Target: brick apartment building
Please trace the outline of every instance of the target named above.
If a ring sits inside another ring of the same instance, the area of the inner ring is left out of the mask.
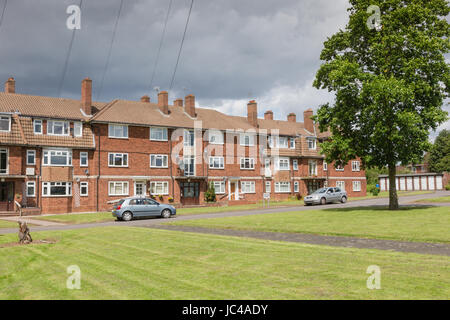
[[[336,186],[345,189],[351,197],[366,195],[366,178],[359,161],[355,160],[340,168],[325,163],[319,151],[319,143],[331,136],[328,132],[321,133],[312,119],[313,112],[310,108],[304,112],[304,122],[298,122],[294,113],[289,114],[286,121],[274,120],[272,111],[266,111],[262,120],[258,118],[257,102],[251,100],[247,106],[247,117],[229,116],[215,110],[196,107],[194,95],[190,95],[169,105],[167,92],[159,92],[157,103],[152,103],[147,95],[136,101],[116,100],[106,103],[92,102],[92,82],[89,78],[82,81],[80,100],[24,95],[16,93],[14,79],[10,78],[5,84],[5,92],[0,94],[0,212],[14,212],[16,200],[27,214],[104,211],[110,209],[108,202],[128,196],[152,196],[165,203],[171,202],[175,205],[204,205],[204,195],[209,184],[214,184],[218,203],[228,204],[251,203],[263,199],[263,193],[270,193],[271,199],[280,200],[299,194],[304,195],[322,186]]]

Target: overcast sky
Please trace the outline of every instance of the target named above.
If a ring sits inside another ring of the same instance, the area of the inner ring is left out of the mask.
[[[310,107],[316,110],[319,105],[332,100],[333,96],[312,87],[312,82],[320,64],[319,56],[325,39],[346,25],[348,0],[195,0],[193,9],[173,89],[169,96],[170,100],[193,93],[200,107],[210,107],[234,115],[245,115],[247,101],[256,98],[260,117],[266,110],[273,109],[275,118],[284,120],[289,112],[295,112],[301,122],[303,111]],[[36,95],[57,96],[72,33],[66,26],[67,7],[72,4],[79,4],[79,0],[9,0],[0,30],[0,79],[2,83],[10,76],[15,76],[17,92]],[[156,100],[155,91],[150,88],[151,78],[167,11],[169,0],[125,0],[100,100],[125,99],[137,100],[146,93]],[[81,28],[76,33],[61,96],[79,99],[81,80],[86,77],[93,79],[94,99],[98,97],[99,88],[119,6],[121,0],[83,0]],[[191,0],[174,0],[153,85],[168,91],[176,61]],[[440,128],[450,128],[450,121]],[[4,1],[0,0],[0,15]]]

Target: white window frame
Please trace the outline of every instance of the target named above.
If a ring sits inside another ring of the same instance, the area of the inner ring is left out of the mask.
[[[352,181],[352,188],[354,192],[360,192],[361,190],[361,181]]]
[[[307,140],[308,149],[311,150],[316,150],[317,146],[317,141],[316,141],[317,139],[312,137],[308,137]],[[312,146],[309,144],[312,143]]]
[[[108,124],[108,136],[109,138],[118,139],[128,139],[129,135],[128,129],[128,125],[116,124]],[[122,135],[114,135],[120,130],[122,130]]]
[[[111,196],[125,196],[129,195],[129,182],[127,181],[109,181],[108,184],[108,195]],[[121,184],[122,186],[122,193],[112,193],[111,187],[113,184],[114,188],[112,189],[115,189],[115,186]],[[126,185],[126,189],[125,187]]]
[[[1,130],[0,128],[0,132],[10,132],[11,130],[11,116],[3,115],[0,116],[0,121],[2,121],[7,120],[8,122],[8,129],[6,130]]]
[[[241,192],[245,194],[252,194],[256,193],[255,190],[255,181],[241,181]]]
[[[151,154],[150,157],[150,167],[153,168],[168,168],[168,155],[160,154]],[[162,165],[160,166],[156,165],[156,162],[158,158],[160,158],[162,162]],[[155,163],[154,165],[153,163],[153,158]]]
[[[309,160],[308,163],[308,172],[309,176],[314,176],[318,175],[317,161],[315,160]],[[314,169],[313,173],[311,169],[313,167]]]
[[[72,182],[42,182],[42,196],[45,197],[71,197],[72,195]],[[52,186],[59,187],[65,186],[66,194],[62,195],[53,195],[51,194],[51,190]]]
[[[61,167],[72,166],[72,159],[73,155],[72,150],[68,149],[44,149],[43,152],[42,161],[42,165],[44,166]],[[55,156],[62,156],[62,153],[66,153],[66,164],[52,164],[51,161],[52,153],[55,153],[54,157]],[[58,154],[61,153],[61,155]]]
[[[162,127],[150,127],[150,140],[153,141],[168,141],[168,128]],[[152,136],[153,132],[155,135],[162,136],[157,138]]]
[[[34,181],[27,181],[26,184],[26,196],[29,197],[36,197],[36,182]],[[33,188],[33,192],[31,195],[29,192],[29,188]]]
[[[41,135],[43,134],[43,120],[41,119],[34,119],[33,122],[33,130],[34,134]],[[40,132],[36,131],[36,124],[39,123],[40,125]]]
[[[88,167],[89,165],[89,153],[87,152],[80,152],[80,167]],[[86,160],[86,164],[83,164],[83,163],[82,159],[85,158]]]
[[[328,166],[327,162],[323,161],[323,169],[324,171],[328,171]]]
[[[283,136],[274,135],[269,137],[269,147],[271,148],[286,149],[291,148],[291,138],[284,136]]]
[[[335,169],[337,171],[343,172],[345,169],[345,167],[343,166],[336,166]]]
[[[26,164],[28,165],[32,165],[32,166],[36,165],[36,150],[27,150],[26,157]],[[29,157],[32,153],[33,158],[33,162],[29,162]]]
[[[298,181],[294,181],[294,192],[297,193],[299,192],[299,182]]]
[[[80,196],[83,197],[87,197],[89,194],[89,182],[85,181],[81,181],[83,182],[80,182],[79,186],[80,190]],[[86,188],[86,192],[84,194],[82,191],[83,188]]]
[[[124,168],[128,167],[129,163],[128,153],[108,153],[108,167],[124,167]],[[122,165],[115,165],[115,161],[116,157],[120,158],[122,159]],[[111,164],[111,156],[112,154],[114,158],[113,160],[113,164]],[[126,165],[123,164],[124,162],[124,156],[126,156]]]
[[[254,170],[255,168],[255,158],[240,158],[240,169],[243,170]],[[249,168],[246,168],[245,165],[248,160]]]
[[[289,157],[277,157],[275,163],[275,169],[281,171],[289,171],[290,169],[290,161]]]
[[[296,145],[295,138],[290,138],[289,141],[289,145],[290,149],[295,149]]]
[[[208,133],[208,140],[209,144],[218,145],[223,145],[224,143],[224,133],[218,130],[209,130]],[[215,138],[214,141],[212,141],[212,138]],[[217,140],[218,136],[220,138]]]
[[[218,156],[210,156],[209,159],[209,169],[216,170],[220,170],[225,168],[224,157]],[[218,164],[218,166],[215,165]]]
[[[150,194],[153,195],[168,195],[169,193],[169,182],[167,181],[151,181],[150,184]],[[155,192],[156,193],[152,192],[155,187],[155,191],[156,191],[158,187],[157,188],[158,184],[161,188],[162,190],[163,191],[159,193]]]
[[[240,136],[240,145],[243,146],[248,146],[250,147],[255,145],[255,134],[243,133],[241,133]]]
[[[344,191],[346,190],[345,186],[345,184],[346,186],[345,181],[336,181],[336,187],[339,188]]]
[[[47,135],[56,136],[69,136],[70,134],[70,122],[66,121],[58,120],[47,120]],[[62,129],[63,133],[61,134],[54,133],[54,129],[55,125],[62,126]]]
[[[183,158],[184,166],[183,164],[184,170],[184,176],[195,176],[196,174],[196,165],[195,156],[184,156]],[[192,167],[192,170],[190,171],[185,169],[191,167]]]
[[[9,173],[9,149],[7,148],[0,148],[0,153],[5,153],[6,155],[6,168],[3,170],[0,169],[0,175],[8,175]]]
[[[225,182],[223,181],[213,181],[212,183],[216,194],[225,194]]]
[[[265,184],[265,193],[271,193],[271,181],[266,181]]]
[[[74,137],[82,137],[83,135],[83,126],[82,122],[74,122]]]
[[[358,161],[352,161],[352,171],[355,172],[359,172],[360,170],[360,162]]]
[[[295,159],[293,161],[293,170],[297,171],[298,169],[298,161],[299,160]]]
[[[291,183],[289,182],[275,182],[275,193],[291,193]],[[283,186],[287,186],[286,190],[283,190],[281,187]]]
[[[185,147],[195,147],[195,131],[193,130],[184,130],[183,139],[183,143]]]

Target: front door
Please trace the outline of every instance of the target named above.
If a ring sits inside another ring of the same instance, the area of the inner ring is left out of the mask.
[[[0,182],[0,211],[14,211],[14,183],[12,182]]]
[[[234,182],[230,182],[230,199],[233,200],[237,200],[236,197],[236,184],[238,183]]]
[[[199,195],[200,183],[198,182],[185,182],[180,184],[182,194],[181,201],[183,205],[198,205],[199,203]]]

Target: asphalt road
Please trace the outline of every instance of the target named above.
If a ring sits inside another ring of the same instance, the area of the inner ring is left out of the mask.
[[[88,228],[117,226],[140,227],[152,226],[172,221],[200,219],[220,218],[222,217],[241,216],[282,212],[288,212],[310,210],[338,208],[364,207],[373,206],[384,206],[388,205],[388,198],[378,198],[376,199],[352,201],[342,204],[329,204],[322,206],[298,206],[294,207],[262,208],[253,210],[224,212],[218,213],[178,216],[169,220],[158,218],[125,222],[114,221],[108,222],[81,224],[75,225],[75,224],[52,226],[30,227],[32,232],[43,231],[70,230]],[[439,191],[435,193],[400,197],[399,200],[400,205],[417,206],[423,206],[426,204],[420,204],[414,203],[415,201],[430,198],[445,196],[450,196],[450,191]],[[0,229],[0,234],[4,234],[17,233],[18,228],[4,229]],[[449,206],[450,211],[450,203],[446,204],[432,204],[436,206]]]

